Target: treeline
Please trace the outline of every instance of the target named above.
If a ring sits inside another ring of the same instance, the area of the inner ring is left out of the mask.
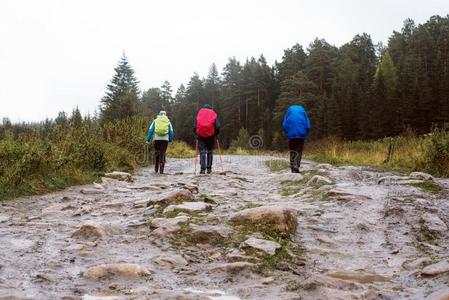
[[[176,138],[193,144],[192,126],[197,110],[205,103],[211,104],[218,112],[222,122],[221,142],[227,148],[241,131],[246,136],[261,135],[266,149],[284,149],[284,139],[281,129],[282,117],[288,106],[295,103],[303,105],[308,112],[312,124],[311,139],[317,139],[332,136],[349,140],[374,139],[397,135],[409,128],[418,134],[428,133],[434,125],[440,126],[449,121],[449,15],[445,17],[433,16],[424,24],[418,26],[410,19],[406,20],[401,32],[394,31],[385,47],[381,44],[375,45],[368,34],[357,35],[349,42],[338,48],[321,39],[316,39],[305,49],[299,43],[285,50],[281,61],[270,66],[262,54],[257,58],[251,57],[243,63],[232,57],[220,72],[213,63],[205,79],[195,73],[186,85],[181,85],[175,92],[167,80],[162,86],[141,90],[136,76],[125,55],[120,60],[100,106],[100,114],[94,118],[102,124],[138,115],[146,117],[148,122],[161,110],[166,110],[174,125]],[[63,122],[65,113],[60,113],[55,122]],[[51,121],[47,120],[39,126],[48,126]]]
[[[303,104],[309,113],[313,127],[311,138],[335,136],[347,139],[373,139],[397,135],[409,128],[419,134],[428,133],[433,125],[439,125],[449,121],[449,17],[432,16],[425,24],[417,26],[409,18],[400,32],[393,32],[386,47],[380,44],[375,45],[368,34],[357,35],[349,42],[338,48],[321,39],[316,39],[305,49],[298,44],[284,51],[283,59],[271,67],[263,56],[248,59],[243,63],[232,57],[220,73],[214,63],[205,79],[195,73],[186,86],[180,85],[173,98],[171,84],[167,81],[159,88],[150,88],[138,96],[137,81],[133,79],[128,91],[135,100],[134,104],[125,105],[125,110],[134,107],[136,113],[142,112],[146,115],[153,115],[161,109],[167,110],[174,124],[177,138],[191,143],[193,139],[191,129],[195,113],[204,103],[210,103],[218,112],[222,120],[221,138],[224,145],[229,145],[242,127],[251,135],[261,135],[267,148],[277,148],[283,140],[280,125],[283,114],[287,107],[294,103]],[[110,106],[107,99],[103,103],[102,114],[107,117]],[[117,70],[128,64],[124,57]]]

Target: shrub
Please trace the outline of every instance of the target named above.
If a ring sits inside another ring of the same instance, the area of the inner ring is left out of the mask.
[[[182,141],[175,141],[175,142],[168,146],[167,155],[167,156],[175,158],[191,158],[195,156],[196,152],[196,150],[192,149],[188,144]]]
[[[241,128],[237,137],[235,140],[231,141],[230,148],[237,149],[235,148],[248,149],[250,148],[249,141],[250,137],[248,132],[247,129],[243,128]]]
[[[449,176],[449,132],[442,130],[434,129],[432,133],[425,138],[422,144],[423,156],[421,160],[417,164],[417,168],[421,169],[434,174],[438,176]]]
[[[140,117],[134,117],[101,126],[99,122],[91,119],[77,122],[46,122],[40,125],[32,124],[15,125],[2,132],[4,139],[0,141],[0,200],[23,195],[28,195],[56,190],[75,184],[82,184],[94,181],[105,172],[114,170],[131,171],[135,166],[134,153],[144,145],[147,128],[145,119]]]

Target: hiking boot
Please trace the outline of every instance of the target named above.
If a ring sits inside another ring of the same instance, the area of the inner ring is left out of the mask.
[[[200,174],[205,174],[205,170],[203,168],[200,172]]]
[[[291,172],[294,173],[300,173],[299,168],[291,168]]]
[[[207,169],[207,174],[211,174],[212,170],[211,169]]]
[[[160,165],[160,169],[159,167],[160,174],[163,174],[164,172],[164,163],[161,163]]]

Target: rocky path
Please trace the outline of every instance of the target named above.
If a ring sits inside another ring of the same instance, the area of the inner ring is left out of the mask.
[[[71,188],[61,192],[0,203],[0,299],[434,299],[449,299],[449,179],[436,179],[421,173],[401,176],[361,167],[339,167],[309,162],[303,163],[301,175],[270,171],[265,163],[276,158],[266,157],[228,156],[223,158],[225,174],[193,175],[192,160],[170,160],[166,175],[155,175],[148,169],[141,169],[131,177],[121,173],[94,185]]]

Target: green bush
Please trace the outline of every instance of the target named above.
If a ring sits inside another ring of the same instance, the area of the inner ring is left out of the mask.
[[[25,195],[43,193],[63,188],[75,184],[82,184],[94,181],[105,172],[115,170],[132,171],[135,167],[134,153],[144,145],[147,127],[145,118],[135,117],[107,124],[103,126],[96,120],[76,122],[59,122],[47,123],[43,126],[23,125],[16,125],[15,131],[9,129],[1,134],[6,138],[0,141],[0,200]]]
[[[235,140],[231,141],[230,148],[231,152],[233,148],[234,149],[239,149],[237,148],[244,149],[249,149],[250,147],[249,143],[250,137],[248,132],[247,129],[243,128],[241,128],[237,137]]]
[[[449,177],[449,132],[443,130],[435,129],[432,133],[425,138],[422,144],[423,153],[423,157],[418,163],[418,168],[434,174],[440,176]]]

